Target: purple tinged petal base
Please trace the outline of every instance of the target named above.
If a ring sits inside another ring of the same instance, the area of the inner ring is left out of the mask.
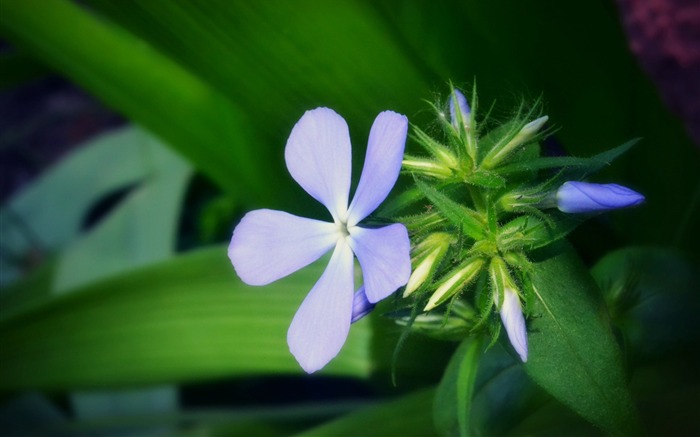
[[[560,211],[567,213],[587,213],[603,211],[634,206],[639,204],[646,200],[644,196],[626,187],[615,184],[597,184],[593,183],[569,181],[564,183],[557,191],[556,196],[557,206]]]
[[[375,305],[369,302],[365,293],[365,289],[364,286],[358,289],[354,296],[353,301],[353,307],[351,323],[355,323],[370,313],[374,309]]]

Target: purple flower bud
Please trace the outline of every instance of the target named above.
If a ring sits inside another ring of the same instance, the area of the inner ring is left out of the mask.
[[[502,321],[511,344],[523,362],[526,362],[528,357],[528,344],[525,320],[522,310],[520,299],[515,291],[509,288],[505,288],[503,304],[499,311]]]
[[[460,122],[467,128],[469,121],[470,108],[464,95],[458,90],[455,88],[449,102],[450,115],[452,124],[457,130]],[[457,112],[457,108],[459,109],[459,113]]]
[[[567,213],[582,213],[595,212],[627,207],[633,206],[641,203],[645,200],[644,196],[626,187],[615,184],[599,184],[569,181],[564,183],[557,191],[556,196],[557,206],[560,211]]]
[[[364,317],[368,314],[374,309],[375,305],[369,302],[366,295],[364,285],[355,292],[353,300],[353,304],[352,315],[351,323],[355,323]]]

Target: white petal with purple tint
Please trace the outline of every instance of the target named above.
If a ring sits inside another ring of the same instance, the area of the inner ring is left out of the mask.
[[[247,213],[235,229],[228,250],[228,255],[239,277],[248,285],[265,285],[292,273],[316,260],[331,249],[339,238],[335,224],[300,217],[279,211],[264,209]]]
[[[349,331],[353,309],[353,255],[349,246],[343,241],[338,241],[328,266],[318,281],[306,297],[296,313],[288,331],[287,339],[290,350],[306,373],[312,373],[322,368],[333,358],[338,354],[346,339]]]
[[[348,221],[348,226],[354,226],[376,209],[385,199],[395,184],[399,174],[402,162],[408,126],[408,119],[404,116],[388,110],[379,114],[376,118],[370,132],[364,166],[360,180],[352,202],[349,208]]]
[[[522,311],[520,300],[517,294],[510,289],[505,289],[503,304],[500,310],[500,315],[504,326],[511,344],[520,357],[523,362],[526,362],[528,357],[528,347],[526,326],[524,317]]]
[[[350,237],[349,242],[362,268],[365,291],[369,302],[375,303],[385,298],[402,286],[406,284],[411,273],[410,246],[408,234],[404,224],[394,224],[385,227],[374,229],[355,227],[349,229]]]
[[[287,168],[294,179],[313,197],[326,206],[336,221],[346,221],[351,174],[351,148],[348,127],[344,119],[329,108],[318,108],[306,112],[294,127],[287,142],[285,153]]]

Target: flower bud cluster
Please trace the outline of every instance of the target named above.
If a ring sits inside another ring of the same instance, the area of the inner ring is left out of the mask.
[[[427,152],[423,156],[405,155],[402,170],[415,178],[416,188],[405,193],[403,207],[417,206],[419,211],[400,218],[412,236],[412,273],[402,296],[411,300],[418,315],[412,319],[400,318],[398,322],[411,325],[412,329],[442,338],[467,335],[485,330],[497,336],[503,326],[514,350],[523,362],[528,354],[526,323],[529,305],[528,274],[532,267],[528,253],[562,238],[582,221],[575,214],[596,212],[640,204],[644,196],[616,184],[600,185],[577,180],[599,169],[602,158],[549,158],[540,156],[540,142],[547,133],[548,116],[541,114],[538,102],[527,110],[523,104],[514,117],[489,130],[490,120],[477,118],[478,105],[476,92],[472,92],[471,105],[459,90],[453,88],[445,104],[435,106],[442,132],[432,136],[414,126],[413,139]],[[605,160],[609,161],[625,150],[626,146],[606,153]]]

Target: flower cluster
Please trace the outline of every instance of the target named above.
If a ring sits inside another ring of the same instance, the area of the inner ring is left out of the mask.
[[[323,204],[330,214],[330,222],[299,217],[276,210],[256,210],[245,215],[234,231],[227,253],[241,280],[252,285],[264,285],[291,274],[332,251],[328,266],[302,303],[292,321],[287,338],[290,350],[305,371],[311,373],[323,367],[339,352],[353,323],[371,311],[376,303],[403,287],[403,297],[412,301],[414,317],[396,317],[399,323],[440,338],[459,338],[487,330],[497,339],[502,325],[515,352],[523,362],[528,360],[527,332],[529,252],[564,237],[580,220],[571,220],[566,217],[636,205],[645,197],[620,185],[582,182],[584,178],[629,148],[629,144],[589,159],[540,157],[539,144],[548,116],[536,116],[537,106],[528,111],[520,110],[513,119],[487,132],[484,121],[476,118],[477,100],[474,92],[470,107],[464,95],[455,88],[446,104],[436,108],[443,133],[438,139],[415,127],[414,138],[427,152],[427,156],[403,155],[408,127],[407,117],[390,111],[380,112],[371,128],[363,171],[353,198],[350,204],[351,146],[346,121],[327,107],[306,112],[294,127],[286,145],[285,158],[289,172],[308,194]],[[370,227],[360,224],[387,198],[402,168],[416,183],[383,213],[397,217],[395,223],[382,227]],[[353,268],[355,256],[362,269],[363,285],[354,291]],[[542,170],[558,170],[541,176]]]
[[[414,134],[417,143],[425,149],[427,156],[405,156],[403,170],[414,177],[417,187],[403,195],[404,202],[397,209],[410,209],[411,204],[426,208],[401,217],[411,234],[413,271],[404,292],[421,314],[409,320],[404,316],[400,322],[441,338],[446,336],[444,327],[450,327],[449,336],[460,338],[485,328],[497,337],[502,325],[514,350],[524,363],[528,357],[526,318],[530,296],[528,273],[532,267],[528,253],[564,237],[581,219],[571,219],[570,213],[587,214],[640,204],[645,197],[628,188],[613,184],[596,184],[579,181],[627,149],[627,145],[592,159],[540,157],[539,141],[545,136],[548,116],[537,116],[538,105],[526,112],[523,108],[509,121],[491,130],[486,130],[484,121],[476,118],[477,99],[474,93],[471,108],[462,92],[455,89],[444,107],[436,107],[442,131],[441,139],[416,128]],[[500,315],[500,324],[491,316],[495,312]]]

